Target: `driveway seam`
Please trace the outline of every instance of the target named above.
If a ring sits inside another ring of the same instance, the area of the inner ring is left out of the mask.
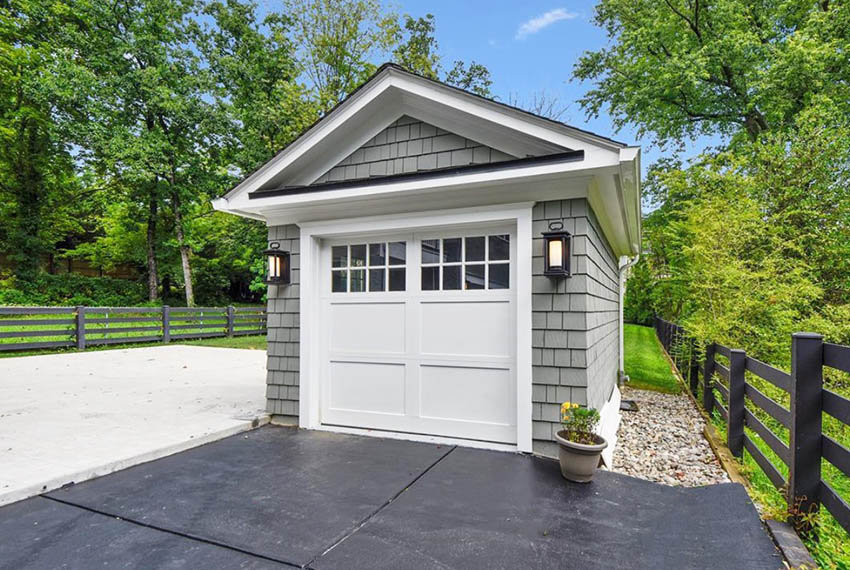
[[[302,567],[309,570],[316,561],[338,546],[358,531],[373,518],[387,507],[401,495],[408,490],[430,471],[453,452],[457,449],[457,446],[453,446],[448,451],[437,459],[386,501],[371,513],[364,518],[341,537],[328,547],[314,557]]]
[[[206,538],[175,530],[165,528],[133,519],[81,505],[51,496],[45,495],[40,495],[40,497],[71,507],[127,522],[138,526],[147,528],[198,542],[216,546],[257,558],[281,564],[290,568],[295,568],[300,569],[304,567],[294,563],[257,553],[238,547]]]

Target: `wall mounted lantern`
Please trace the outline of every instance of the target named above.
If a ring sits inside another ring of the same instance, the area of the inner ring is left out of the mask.
[[[279,242],[271,242],[268,249],[263,252],[268,258],[268,271],[265,283],[271,285],[285,285],[290,283],[290,271],[291,267],[290,260],[290,252],[281,250]]]
[[[558,221],[550,223],[548,232],[543,232],[544,242],[544,274],[548,276],[557,277],[568,277],[571,275],[570,270],[570,258],[571,234],[563,229],[563,222]]]

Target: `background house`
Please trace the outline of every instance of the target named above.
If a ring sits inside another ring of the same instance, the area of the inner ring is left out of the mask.
[[[639,149],[459,90],[387,64],[303,135],[214,204],[216,209],[267,222],[270,243],[291,255],[291,283],[269,288],[268,410],[276,421],[311,428],[430,440],[448,440],[471,445],[554,455],[561,402],[577,402],[601,410],[603,434],[613,443],[619,418],[618,373],[621,369],[623,268],[640,247]],[[570,277],[544,276],[544,232],[562,228],[571,234]]]

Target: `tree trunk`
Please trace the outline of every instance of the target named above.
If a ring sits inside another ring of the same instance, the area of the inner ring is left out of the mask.
[[[175,230],[181,257],[181,264],[183,273],[187,306],[191,307],[195,305],[194,298],[192,276],[190,264],[190,252],[185,240],[183,228],[182,214],[180,210],[180,201],[176,192],[172,192],[172,205],[175,221]]]
[[[158,289],[157,266],[155,251],[156,229],[156,221],[158,210],[158,206],[155,192],[153,190],[150,194],[149,213],[147,223],[147,259],[148,277],[149,301],[156,301],[158,297]]]

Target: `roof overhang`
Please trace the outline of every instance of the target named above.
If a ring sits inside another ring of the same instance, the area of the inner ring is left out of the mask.
[[[634,163],[636,156],[607,161],[580,159],[573,155],[558,159],[509,167],[455,172],[448,175],[438,172],[386,181],[364,181],[336,186],[331,184],[319,189],[257,193],[237,209],[229,207],[224,198],[212,202],[216,209],[264,221],[269,225],[277,225],[376,215],[397,214],[532,201],[542,201],[575,198],[588,198],[616,255],[634,255],[638,250],[640,226],[638,189],[630,172],[639,172],[639,166]]]
[[[269,225],[353,216],[358,212],[377,214],[524,201],[588,197],[617,255],[631,255],[639,252],[640,230],[639,149],[551,120],[416,75],[389,64],[282,151],[226,194],[212,203],[216,210],[265,221]],[[525,158],[486,165],[471,165],[452,169],[338,183],[314,184],[315,180],[401,116],[407,115],[514,156]]]

